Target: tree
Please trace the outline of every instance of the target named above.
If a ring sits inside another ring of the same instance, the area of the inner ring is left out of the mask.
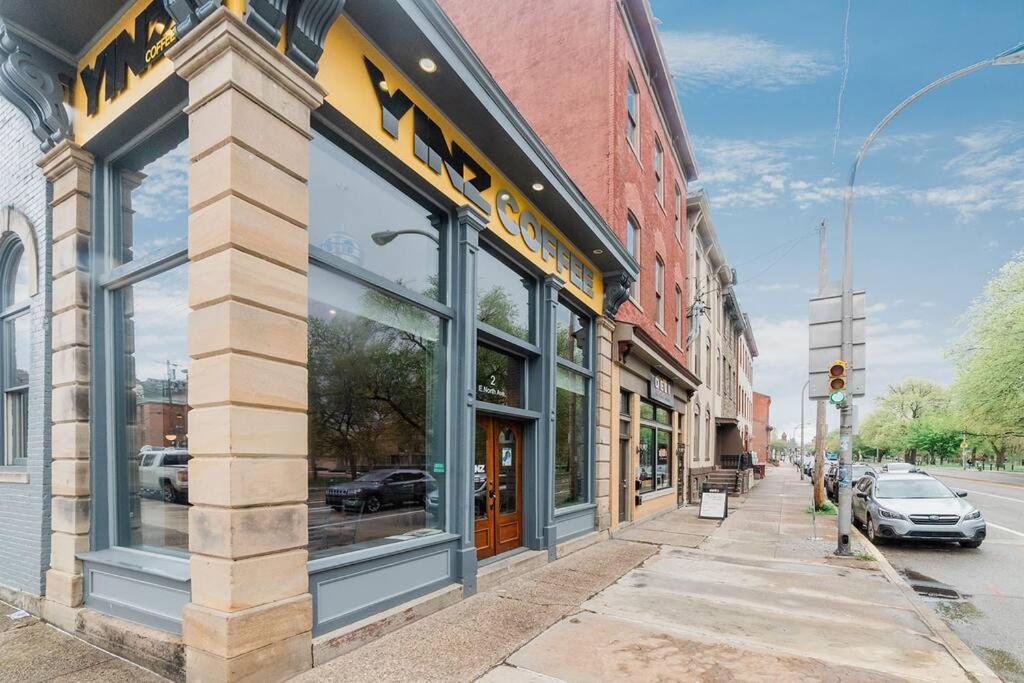
[[[1014,441],[1024,437],[1024,309],[1024,250],[1013,256],[988,283],[981,297],[974,301],[965,319],[967,330],[952,351],[957,367],[957,376],[953,386],[954,408],[966,433],[986,440],[996,455],[997,466],[1001,466]]]

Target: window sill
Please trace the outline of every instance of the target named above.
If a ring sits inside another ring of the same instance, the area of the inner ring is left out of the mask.
[[[641,500],[646,501],[663,497],[675,493],[675,488],[670,485],[669,487],[651,492],[641,494]]]
[[[181,582],[188,582],[190,579],[189,556],[174,556],[123,547],[115,547],[106,549],[77,554],[78,559],[100,565],[106,565],[153,575]]]
[[[356,564],[383,557],[407,552],[415,549],[457,541],[459,537],[452,533],[442,532],[415,539],[349,551],[343,551],[336,554],[318,557],[308,561],[307,568],[310,574],[331,570],[348,565]]]
[[[581,503],[563,508],[556,508],[553,516],[556,518],[573,515],[596,508],[596,504],[589,502],[587,503]]]
[[[27,469],[17,466],[2,466],[0,469],[0,483],[7,484],[28,484],[30,480]]]

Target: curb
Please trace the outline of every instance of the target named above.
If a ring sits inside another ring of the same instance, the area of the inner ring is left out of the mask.
[[[998,683],[1002,681],[964,642],[917,594],[909,584],[874,545],[855,526],[853,530],[864,546],[876,560],[887,579],[901,590],[912,606],[914,610],[972,681]]]

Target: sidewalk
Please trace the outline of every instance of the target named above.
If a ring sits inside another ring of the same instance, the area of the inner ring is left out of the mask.
[[[818,540],[810,540],[809,486],[793,467],[773,468],[722,524],[696,518],[696,508],[676,510],[621,533],[616,539],[593,545],[510,582],[427,617],[298,677],[299,681],[465,681],[508,682],[646,680],[971,681],[960,662],[965,656],[941,629],[898,577],[874,561],[831,557],[835,542],[835,517],[818,517]],[[871,552],[857,536],[857,550]]]

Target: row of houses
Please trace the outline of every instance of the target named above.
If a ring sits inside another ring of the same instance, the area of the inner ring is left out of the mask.
[[[4,398],[0,476],[0,598],[175,680],[283,679],[400,625],[393,608],[414,604],[419,616],[496,582],[500,568],[533,566],[661,512],[695,502],[708,477],[735,477],[742,453],[767,454],[767,402],[753,391],[754,334],[714,226],[711,197],[689,186],[700,177],[694,152],[647,0],[479,3],[468,0],[224,0],[6,4],[0,12],[0,283]]]

